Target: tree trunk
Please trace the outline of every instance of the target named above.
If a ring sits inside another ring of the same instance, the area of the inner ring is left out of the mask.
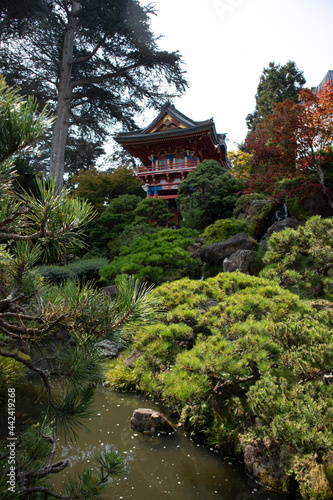
[[[320,184],[322,184],[324,191],[324,193],[326,197],[331,208],[333,208],[333,201],[329,191],[328,191],[326,185],[325,187],[325,182],[324,173],[322,169],[321,165],[317,160],[316,164],[318,175],[319,173]]]
[[[57,117],[53,128],[53,132],[51,148],[50,173],[50,177],[56,179],[56,187],[58,191],[63,187],[64,167],[65,150],[66,146],[69,123],[70,108],[72,96],[71,78],[74,40],[77,22],[77,14],[80,8],[80,4],[76,0],[72,0],[72,9],[68,15],[68,23],[65,30],[61,64],[59,78],[58,91]]]

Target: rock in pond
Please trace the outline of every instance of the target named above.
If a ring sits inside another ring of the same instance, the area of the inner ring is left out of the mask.
[[[134,410],[131,420],[131,429],[140,432],[147,434],[166,433],[175,432],[170,422],[165,418],[163,414],[155,410],[143,408],[139,408],[141,409]]]

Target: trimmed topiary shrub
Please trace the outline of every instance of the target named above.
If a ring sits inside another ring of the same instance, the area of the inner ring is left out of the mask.
[[[190,255],[189,246],[193,245],[195,236],[197,236],[197,231],[192,229],[183,228],[178,230],[170,229],[160,229],[157,233],[147,234],[136,238],[127,246],[122,246],[119,255],[108,265],[101,267],[100,272],[101,277],[112,282],[113,282],[117,275],[126,274],[132,275],[136,278],[158,284],[166,281],[178,279],[186,275],[197,277],[201,275],[201,262],[197,259],[192,259]]]
[[[92,259],[83,259],[64,266],[55,265],[45,266],[39,266],[37,269],[40,275],[52,282],[59,283],[62,281],[78,278],[86,281],[91,280],[99,280],[99,271],[100,267],[105,265],[109,262],[107,258],[94,258]]]

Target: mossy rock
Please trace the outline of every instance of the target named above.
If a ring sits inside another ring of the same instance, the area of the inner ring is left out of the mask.
[[[333,492],[325,472],[325,465],[321,463],[318,463],[313,455],[308,455],[299,460],[299,459],[294,460],[293,470],[299,486],[299,493],[302,500],[333,500]]]

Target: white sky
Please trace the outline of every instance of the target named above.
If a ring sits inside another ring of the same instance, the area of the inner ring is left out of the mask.
[[[177,109],[197,121],[214,117],[217,133],[227,133],[228,149],[234,149],[236,144],[244,141],[247,131],[245,116],[254,110],[256,90],[264,67],[267,67],[270,61],[283,65],[289,60],[294,61],[299,70],[303,71],[307,88],[317,86],[329,70],[333,69],[333,0],[154,0],[158,16],[153,16],[151,26],[155,35],[164,35],[159,44],[159,48],[171,51],[177,50],[182,54],[190,85],[185,94],[174,102]],[[144,125],[148,125],[154,116],[148,115]],[[150,0],[139,0],[142,5],[150,4]]]

